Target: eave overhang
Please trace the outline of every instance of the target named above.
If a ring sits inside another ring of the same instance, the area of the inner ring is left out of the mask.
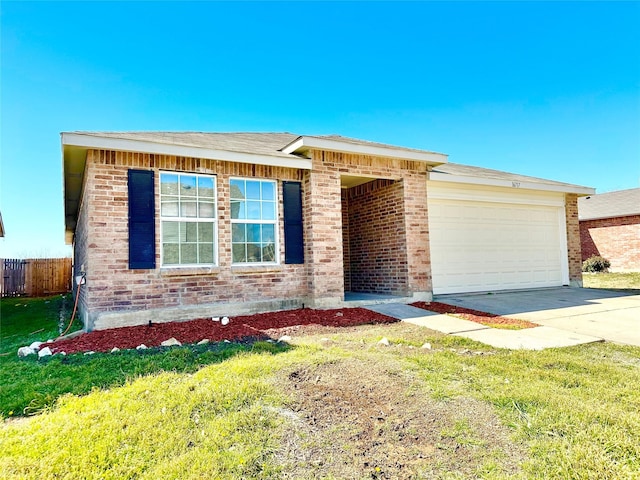
[[[280,150],[284,153],[302,155],[306,155],[309,150],[320,150],[340,152],[344,153],[396,158],[404,160],[418,161],[433,166],[440,165],[447,162],[448,155],[439,153],[398,148],[391,146],[360,144],[333,139],[308,136],[301,136]]]
[[[72,245],[82,193],[83,180],[88,149],[134,152],[197,158],[234,162],[309,170],[311,169],[311,160],[293,155],[289,158],[279,155],[267,155],[221,150],[197,146],[179,145],[139,140],[123,139],[89,134],[61,132],[65,217],[65,242]]]
[[[429,180],[446,182],[499,187],[516,188],[551,192],[572,193],[581,196],[596,194],[594,188],[577,185],[535,182],[518,180],[497,179],[480,177],[463,176],[433,171],[429,173]]]

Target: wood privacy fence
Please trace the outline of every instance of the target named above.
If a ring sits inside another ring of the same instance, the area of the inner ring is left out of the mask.
[[[71,258],[57,258],[55,259],[0,259],[0,278],[1,296],[42,296],[70,292],[72,287],[72,263]]]

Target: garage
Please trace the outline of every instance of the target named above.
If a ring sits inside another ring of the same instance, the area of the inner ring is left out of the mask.
[[[559,286],[569,284],[564,202],[564,193],[521,189],[515,181],[513,188],[493,186],[428,181],[428,209],[433,289],[434,294],[474,292]]]

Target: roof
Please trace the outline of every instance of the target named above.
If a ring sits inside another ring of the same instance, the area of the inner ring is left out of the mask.
[[[335,135],[303,136],[286,132],[276,133],[237,132],[222,133],[200,132],[106,132],[76,131],[62,133],[65,216],[67,242],[71,243],[81,196],[87,150],[94,149],[139,152],[200,158],[310,170],[312,164],[307,155],[309,150],[316,149],[366,155],[389,157],[424,162],[429,165],[437,165],[447,161],[447,156],[443,154],[373,142]]]
[[[300,135],[287,132],[273,133],[239,132],[220,133],[202,132],[104,132],[77,131],[62,133],[65,216],[67,242],[71,243],[78,212],[82,189],[87,150],[92,149],[138,152],[200,158],[310,170],[313,166],[307,152],[312,149],[396,158],[426,163],[433,170],[429,176],[433,180],[527,188],[584,194],[596,193],[591,188],[481,168],[447,163],[447,155],[429,151],[373,142],[336,135]]]
[[[237,152],[289,158],[292,156],[279,151],[283,147],[296,139],[299,135],[284,132],[280,133],[264,133],[242,132],[219,133],[199,132],[160,132],[154,131],[124,132],[101,132],[77,131],[67,133],[88,138],[93,137],[107,139],[115,139],[154,143],[167,145],[191,147],[215,150]]]
[[[578,204],[578,208],[579,220],[587,220],[616,217],[635,215],[640,215],[640,188],[622,190],[593,195],[579,199]]]
[[[593,188],[541,178],[528,176],[496,170],[466,165],[451,163],[434,166],[430,174],[430,180],[498,186],[562,192],[567,193],[575,193],[581,195],[586,195],[596,193]]]

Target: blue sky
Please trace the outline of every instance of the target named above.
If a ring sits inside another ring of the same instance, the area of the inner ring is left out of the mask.
[[[640,2],[353,2],[233,2],[1,2],[0,7],[1,35],[1,122],[0,207],[7,235],[0,243],[0,257],[61,255],[70,252],[64,245],[62,176],[59,132],[76,130],[283,131],[305,134],[335,134],[447,153],[451,162],[469,164],[595,187],[598,192],[639,187],[640,175]]]

